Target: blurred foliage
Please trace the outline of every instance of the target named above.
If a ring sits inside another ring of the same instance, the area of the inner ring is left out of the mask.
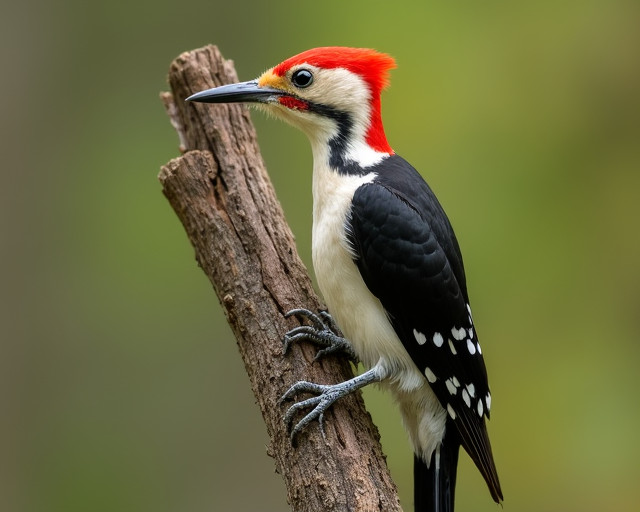
[[[243,80],[295,53],[319,45],[368,46],[393,54],[399,63],[383,101],[386,130],[392,146],[423,172],[448,210],[464,252],[475,317],[485,351],[495,401],[490,431],[505,494],[505,511],[562,511],[633,510],[640,501],[640,402],[638,398],[640,291],[640,3],[631,0],[508,2],[298,2],[283,0],[268,2],[36,1],[4,4],[0,18],[2,155],[1,220],[2,324],[0,510],[23,512],[143,510],[165,511],[238,510],[286,510],[284,487],[264,449],[268,441],[231,334],[179,223],[162,196],[156,176],[160,166],[178,154],[177,139],[158,100],[170,61],[181,52],[213,42],[234,62]],[[255,115],[264,156],[306,262],[310,266],[310,152],[305,137],[288,127]],[[365,396],[378,424],[406,510],[411,510],[411,455],[390,397],[370,389]],[[478,473],[462,455],[457,500],[459,510],[496,510]]]

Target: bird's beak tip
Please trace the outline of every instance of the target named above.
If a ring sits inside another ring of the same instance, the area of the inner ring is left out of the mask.
[[[267,102],[275,96],[279,96],[283,92],[276,89],[265,87],[260,87],[256,81],[251,81],[225,85],[198,92],[186,98],[185,101],[190,102],[221,103],[254,102]]]
[[[195,93],[184,99],[185,102],[197,101],[198,95],[202,93]]]

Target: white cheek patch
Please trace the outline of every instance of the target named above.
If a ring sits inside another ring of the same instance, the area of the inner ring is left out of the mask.
[[[368,84],[359,76],[343,68],[322,69],[304,64],[293,68],[293,72],[301,66],[311,70],[314,75],[314,82],[310,87],[296,91],[298,96],[305,101],[319,105],[323,105],[331,109],[347,114],[350,120],[350,131],[344,156],[347,161],[355,162],[364,168],[377,164],[389,154],[377,151],[369,146],[366,141],[366,135],[371,119],[371,109],[370,104],[371,96]],[[326,145],[330,139],[338,135],[338,127],[336,122],[332,119],[332,131],[323,130],[321,137]],[[295,124],[305,131],[309,137],[318,137],[317,133],[301,124],[301,118]],[[323,117],[321,116],[312,116],[307,112],[303,112],[300,118]],[[318,119],[310,119],[316,130]]]
[[[357,75],[343,68],[321,69],[307,64],[299,66],[310,69],[314,75],[314,80],[312,86],[297,91],[298,95],[304,100],[320,104],[328,105],[339,110],[357,114],[356,107],[360,105],[368,106],[370,101],[370,93],[369,88],[365,81]],[[364,113],[368,118],[368,111]]]

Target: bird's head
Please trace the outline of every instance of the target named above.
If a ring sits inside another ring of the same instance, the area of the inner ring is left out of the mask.
[[[341,151],[341,158],[361,160],[365,153],[388,154],[393,152],[386,139],[381,118],[380,94],[388,82],[388,71],[396,65],[390,56],[368,49],[341,47],[323,47],[309,50],[292,57],[265,72],[255,80],[213,88],[190,96],[187,100],[211,103],[223,103],[240,102],[252,103],[299,128],[307,134],[313,145],[329,145],[333,151]]]

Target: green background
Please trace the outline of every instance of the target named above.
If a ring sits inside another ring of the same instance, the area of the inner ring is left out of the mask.
[[[465,258],[474,316],[485,353],[493,394],[493,415],[489,426],[508,511],[619,511],[636,509],[640,500],[639,320],[640,316],[640,3],[630,0],[509,2],[243,1],[173,2],[158,1],[97,2],[65,0],[3,3],[0,19],[2,185],[0,189],[1,257],[0,454],[0,509],[8,511],[123,511],[286,510],[284,487],[266,453],[267,437],[232,336],[223,319],[215,295],[194,260],[193,252],[156,179],[160,166],[178,154],[178,141],[158,98],[171,60],[183,51],[213,43],[234,60],[241,80],[249,79],[287,57],[316,45],[371,46],[394,55],[398,64],[382,105],[390,145],[419,169],[439,195],[457,231]],[[254,113],[264,157],[304,259],[310,268],[311,153],[302,133]],[[406,510],[412,510],[411,455],[391,398],[372,388],[366,394]],[[457,497],[458,510],[498,511],[468,457],[461,457]]]

